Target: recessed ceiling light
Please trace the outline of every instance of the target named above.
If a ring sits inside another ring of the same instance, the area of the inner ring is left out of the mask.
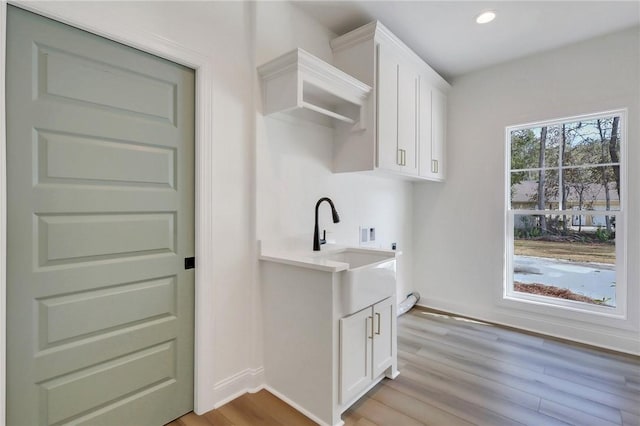
[[[477,16],[476,21],[479,24],[485,24],[490,22],[494,20],[497,14],[493,11],[486,11],[484,12],[483,12]]]

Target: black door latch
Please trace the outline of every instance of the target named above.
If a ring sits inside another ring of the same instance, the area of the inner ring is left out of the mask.
[[[185,270],[192,269],[196,268],[195,267],[195,257],[189,257],[184,259],[184,264]]]

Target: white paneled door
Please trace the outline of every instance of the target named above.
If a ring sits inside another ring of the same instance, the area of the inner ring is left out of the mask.
[[[173,63],[28,12],[9,6],[7,21],[7,359],[7,425],[77,424],[106,425],[161,425],[193,409],[194,269],[185,269],[185,259],[194,256],[194,71]]]

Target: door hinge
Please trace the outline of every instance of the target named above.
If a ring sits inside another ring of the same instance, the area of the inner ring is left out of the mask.
[[[195,267],[195,257],[188,257],[184,259],[184,264],[185,270],[192,269],[196,268]]]

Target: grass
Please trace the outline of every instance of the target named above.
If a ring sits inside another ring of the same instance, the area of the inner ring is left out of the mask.
[[[615,264],[615,248],[614,244],[600,243],[566,242],[558,241],[530,240],[519,239],[514,241],[514,251],[515,255],[531,256],[547,258],[561,259],[576,262],[590,262],[610,264]]]

